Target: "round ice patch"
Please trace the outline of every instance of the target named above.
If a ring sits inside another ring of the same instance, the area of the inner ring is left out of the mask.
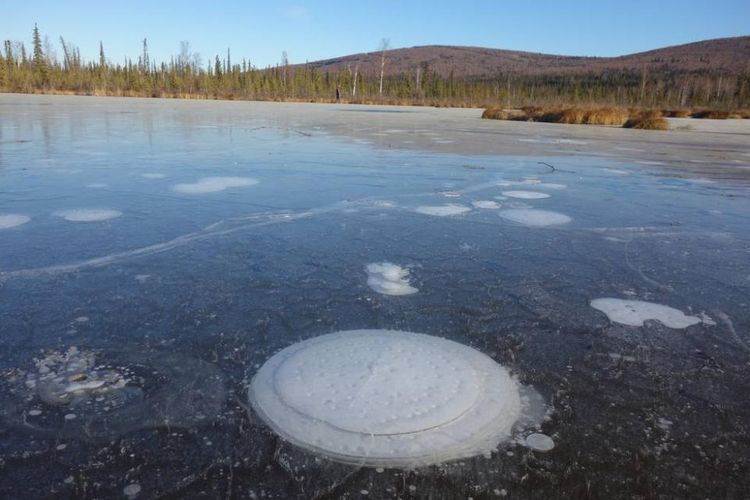
[[[518,386],[507,370],[485,355],[469,347],[444,339],[421,334],[386,330],[354,330],[325,335],[290,346],[269,359],[256,374],[249,388],[249,398],[253,408],[269,426],[290,442],[343,462],[393,467],[423,465],[487,453],[510,436],[511,428],[521,415],[522,405]]]

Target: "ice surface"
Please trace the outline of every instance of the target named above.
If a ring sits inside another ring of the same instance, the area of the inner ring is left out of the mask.
[[[511,429],[522,415],[522,404],[518,386],[507,370],[479,351],[445,339],[407,332],[386,330],[354,330],[325,335],[292,345],[269,359],[254,377],[249,390],[250,400],[255,411],[283,437],[295,444],[344,462],[394,467],[423,465],[487,453],[510,436]]]
[[[541,199],[548,198],[551,196],[548,194],[539,192],[527,191],[503,191],[502,195],[513,198],[528,199]]]
[[[0,215],[0,230],[4,229],[8,229],[19,226],[25,224],[31,220],[29,216],[24,215],[12,214],[7,214],[5,215]]]
[[[472,211],[469,207],[458,204],[445,204],[447,205],[435,206],[421,206],[416,208],[415,211],[422,214],[441,217],[459,215]]]
[[[503,210],[498,213],[505,219],[527,226],[540,227],[555,225],[560,225],[569,223],[572,219],[568,216],[554,211],[520,208]]]
[[[55,212],[53,215],[64,218],[66,220],[72,222],[80,222],[84,223],[93,222],[100,222],[116,218],[121,216],[123,212],[109,209],[72,209],[70,210],[64,210]]]
[[[156,352],[103,352],[73,346],[63,351],[47,350],[44,355],[33,360],[30,367],[20,366],[14,369],[13,376],[0,387],[0,396],[5,404],[0,407],[0,420],[32,429],[38,433],[82,439],[108,439],[135,429],[166,426],[177,428],[190,428],[211,421],[222,408],[226,397],[223,375],[212,365],[199,360],[177,354],[160,355]]]
[[[701,319],[694,316],[688,316],[678,309],[659,304],[637,300],[630,300],[614,298],[600,298],[591,301],[590,306],[604,313],[611,321],[631,326],[643,326],[645,320],[657,320],[669,328],[682,329],[695,324],[701,323]]]
[[[166,175],[162,173],[145,173],[141,174],[142,177],[148,179],[162,179],[166,177]]]
[[[245,177],[208,177],[200,179],[194,183],[182,183],[174,186],[173,190],[180,193],[189,194],[198,194],[219,192],[231,188],[252,186],[259,183],[256,179]]]
[[[366,271],[368,275],[367,284],[376,292],[387,295],[408,295],[418,292],[417,288],[410,286],[409,279],[409,270],[388,262],[372,263],[366,266]]]

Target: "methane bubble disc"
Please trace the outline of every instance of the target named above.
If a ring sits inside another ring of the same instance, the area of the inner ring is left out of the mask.
[[[507,197],[523,199],[541,199],[548,198],[551,196],[545,193],[530,191],[515,190],[513,191],[503,191],[502,194]]]
[[[220,192],[230,188],[246,187],[258,184],[257,179],[242,177],[209,177],[201,179],[194,183],[186,183],[178,184],[173,187],[173,191],[185,194],[199,194]]]
[[[354,330],[328,334],[289,346],[269,359],[254,376],[249,388],[249,399],[255,412],[283,438],[298,446],[341,462],[381,467],[413,467],[490,453],[502,442],[508,440],[519,425],[529,423],[528,398],[507,370],[479,351],[446,339],[410,332],[386,330]]]
[[[407,295],[417,293],[418,289],[410,285],[409,280],[409,270],[388,262],[368,264],[365,269],[368,275],[367,284],[375,291],[381,294],[390,295]]]
[[[678,329],[683,329],[702,322],[700,317],[685,315],[682,311],[668,306],[637,300],[630,300],[614,298],[600,298],[591,301],[590,306],[606,314],[610,321],[626,325],[639,327],[643,326],[645,320],[657,320],[669,328]]]
[[[223,408],[226,398],[224,378],[216,367],[203,361],[174,353],[142,352],[105,352],[71,347],[62,351],[48,351],[25,366],[16,367],[0,386],[0,419],[7,425],[22,427],[42,434],[84,440],[108,440],[134,430],[157,427],[192,428],[211,422]]]
[[[56,212],[53,215],[60,217],[70,222],[83,223],[102,222],[122,216],[122,212],[106,209],[72,209],[70,210],[64,210]]]
[[[568,216],[557,212],[544,210],[532,209],[518,208],[514,209],[503,210],[499,212],[500,216],[507,220],[527,226],[538,227],[567,224],[573,220]]]
[[[7,214],[5,215],[0,215],[0,230],[4,229],[8,229],[19,226],[25,224],[31,220],[29,216],[24,215],[12,214]]]
[[[421,214],[441,217],[459,215],[471,211],[470,207],[458,204],[445,204],[447,205],[435,206],[421,206],[416,208],[415,211]]]

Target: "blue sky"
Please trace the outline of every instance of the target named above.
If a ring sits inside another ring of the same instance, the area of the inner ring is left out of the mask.
[[[58,39],[62,36],[80,48],[82,56],[88,60],[98,57],[98,42],[102,40],[108,59],[120,63],[126,55],[138,59],[143,38],[147,38],[152,60],[165,60],[178,52],[181,39],[189,41],[193,50],[200,53],[204,63],[231,48],[233,63],[245,57],[258,67],[279,63],[282,51],[287,51],[290,62],[295,63],[375,50],[383,37],[389,38],[393,47],[435,44],[480,46],[570,55],[613,56],[706,39],[750,34],[750,0],[680,1],[667,0],[631,1],[592,0],[478,1],[340,0],[284,2],[250,0],[215,2],[200,1],[136,0],[118,2],[73,0],[61,1],[38,0],[31,2],[0,0],[4,5],[0,19],[0,39],[24,41],[30,46],[31,32],[35,21],[61,54]]]

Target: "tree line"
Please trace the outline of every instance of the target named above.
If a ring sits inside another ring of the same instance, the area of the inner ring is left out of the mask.
[[[439,74],[423,62],[409,72],[388,73],[387,40],[381,42],[381,57],[377,64],[370,67],[351,66],[335,71],[320,70],[309,64],[290,65],[285,51],[279,64],[257,69],[246,57],[234,62],[229,51],[206,61],[185,42],[180,42],[178,53],[167,61],[157,62],[150,57],[146,38],[137,58],[112,63],[106,56],[104,46],[100,41],[98,60],[87,61],[82,58],[78,47],[60,36],[57,45],[42,37],[36,25],[32,32],[31,52],[22,42],[4,41],[0,62],[0,91],[5,92],[222,99],[311,101],[332,101],[339,86],[346,101],[455,106],[608,105],[643,107],[702,107],[724,109],[750,108],[750,71],[728,74],[713,70],[677,71],[655,64],[651,67],[573,74],[521,75],[499,70],[495,76],[481,78]]]

